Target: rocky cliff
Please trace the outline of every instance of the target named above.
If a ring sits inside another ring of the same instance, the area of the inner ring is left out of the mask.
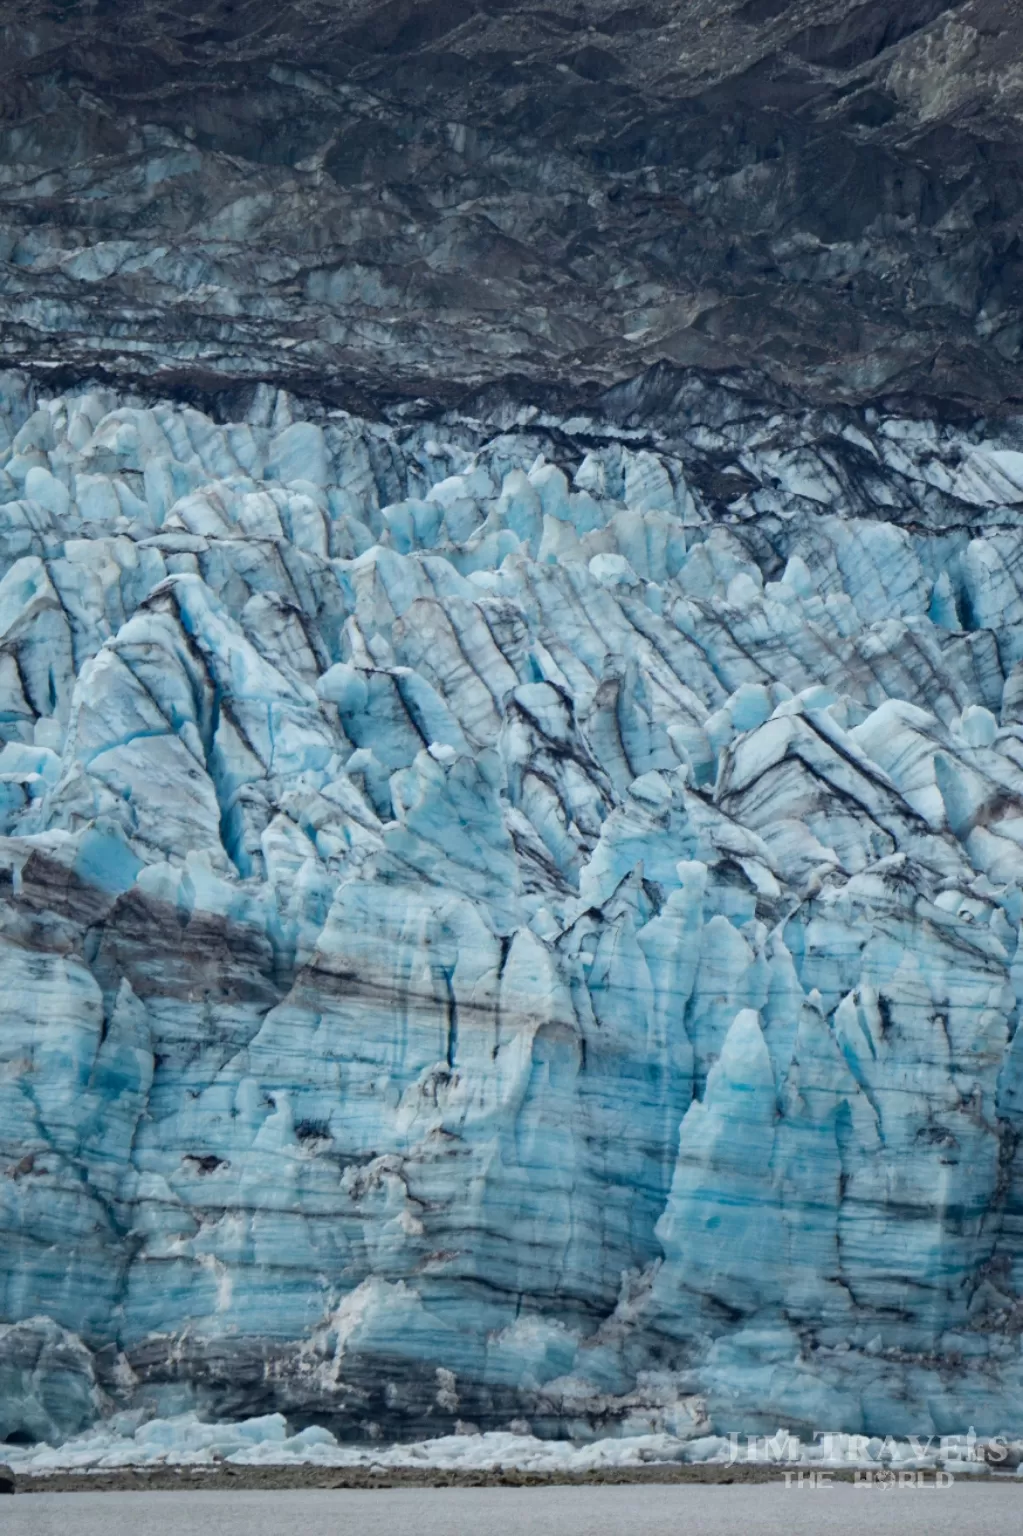
[[[656,362],[744,377],[754,387],[816,400],[952,401],[988,411],[1019,397],[1023,18],[1012,0],[551,0],[535,7],[516,0],[291,0],[205,0],[185,6],[103,0],[0,0],[0,353],[45,375],[80,380],[83,370],[204,391],[266,378],[363,411],[395,396],[451,402],[498,384],[529,401],[590,398]]]

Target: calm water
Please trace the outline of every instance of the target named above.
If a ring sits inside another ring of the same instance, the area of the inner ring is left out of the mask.
[[[24,1495],[0,1500],[0,1529],[4,1536],[293,1536],[480,1536],[734,1536],[851,1536],[855,1533],[896,1533],[907,1536],[1023,1536],[1023,1486],[958,1487],[948,1490],[881,1491],[845,1487],[813,1491],[787,1491],[782,1486],[706,1487],[653,1486],[588,1488],[353,1491],[132,1493]]]

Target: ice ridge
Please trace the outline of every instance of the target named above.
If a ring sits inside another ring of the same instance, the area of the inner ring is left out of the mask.
[[[855,1434],[1005,1434],[1023,1427],[1023,1034],[1018,1032],[1023,878],[1023,429],[973,430],[856,412],[769,416],[707,401],[666,446],[576,420],[368,422],[260,389],[239,421],[91,389],[43,398],[12,374],[0,401],[0,1438],[58,1441],[117,1411],[230,1418],[275,1413],[343,1435],[438,1436],[452,1429],[578,1437],[840,1430]]]

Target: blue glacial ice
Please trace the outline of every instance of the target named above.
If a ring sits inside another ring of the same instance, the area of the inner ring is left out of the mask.
[[[290,1435],[316,1423],[343,1437],[444,1435],[452,1429],[583,1438],[832,1430],[871,1435],[1023,1430],[1023,700],[1023,434],[1009,422],[997,435],[861,413],[760,414],[691,401],[669,446],[535,413],[501,425],[305,415],[286,395],[260,389],[242,421],[92,390],[39,399],[13,374],[0,395],[0,1439],[60,1441],[111,1415],[286,1416]]]

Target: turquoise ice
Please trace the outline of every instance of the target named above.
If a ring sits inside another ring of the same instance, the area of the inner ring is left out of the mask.
[[[275,1412],[346,1435],[440,1435],[457,1426],[579,1436],[832,1430],[886,1434],[1018,1431],[1023,1421],[1023,1035],[1017,1032],[1023,880],[1023,440],[860,414],[687,416],[672,443],[653,444],[582,421],[371,423],[258,390],[244,422],[92,391],[38,400],[8,375],[0,408],[0,1437],[61,1439],[114,1412],[238,1418]]]

